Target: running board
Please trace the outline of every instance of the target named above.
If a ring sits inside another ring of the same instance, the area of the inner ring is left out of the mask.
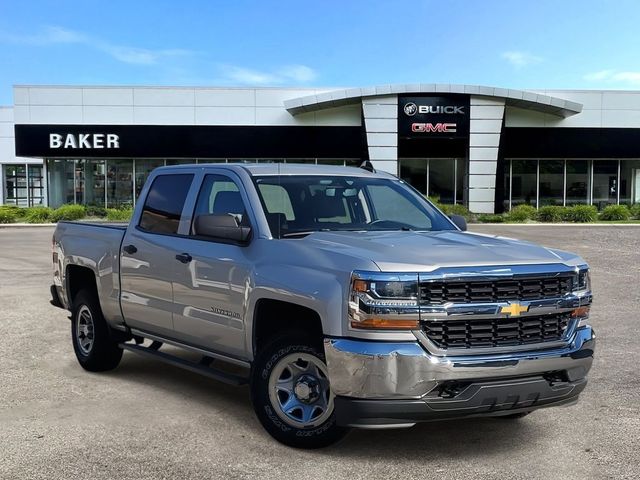
[[[143,356],[156,359],[171,365],[191,371],[208,377],[218,381],[237,386],[248,383],[248,378],[240,375],[236,375],[209,367],[212,360],[210,357],[205,357],[198,363],[193,362],[159,351],[160,342],[153,342],[151,346],[147,347],[139,345],[127,343],[118,344],[122,349],[130,351]]]

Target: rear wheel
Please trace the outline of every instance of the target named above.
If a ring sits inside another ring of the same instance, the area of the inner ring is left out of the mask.
[[[251,385],[252,399],[255,411],[264,428],[277,440],[286,445],[298,448],[320,448],[333,444],[344,436],[348,430],[336,425],[334,404],[323,350],[303,334],[291,332],[278,336],[268,343],[258,354],[254,363]]]
[[[118,366],[124,352],[110,336],[107,324],[102,314],[98,300],[95,294],[88,290],[82,290],[75,297],[72,310],[72,338],[74,350],[78,361],[84,369],[95,372],[111,370]]]

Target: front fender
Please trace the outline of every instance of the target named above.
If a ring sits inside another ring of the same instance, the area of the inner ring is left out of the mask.
[[[254,318],[256,306],[259,300],[266,299],[283,301],[308,308],[316,312],[320,318],[324,335],[338,336],[342,335],[346,314],[347,289],[349,284],[350,272],[339,273],[323,271],[300,266],[280,265],[270,265],[254,275],[254,281],[249,293],[245,314],[246,336],[246,350],[252,357],[253,347]]]

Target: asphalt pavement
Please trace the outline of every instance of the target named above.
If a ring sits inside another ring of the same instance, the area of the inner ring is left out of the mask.
[[[354,431],[340,444],[318,451],[300,451],[280,445],[264,432],[253,413],[247,388],[233,387],[126,352],[120,366],[110,373],[94,374],[82,370],[74,358],[67,313],[50,305],[48,288],[51,282],[51,228],[0,228],[0,479],[127,479],[284,478],[327,479],[393,478],[502,479],[561,479],[640,478],[640,317],[640,227],[478,226],[471,230],[529,240],[580,253],[591,265],[595,300],[591,319],[598,336],[597,355],[587,388],[576,406],[538,411],[520,420],[478,419],[422,424],[407,430],[379,431]]]

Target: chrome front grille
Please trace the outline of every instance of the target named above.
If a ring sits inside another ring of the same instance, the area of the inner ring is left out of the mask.
[[[431,342],[441,349],[463,349],[512,346],[518,346],[560,341],[564,337],[571,320],[570,313],[559,313],[546,315],[504,318],[440,320],[423,322],[422,329]]]
[[[493,280],[445,281],[441,280],[425,281],[420,282],[420,302],[424,305],[440,305],[448,303],[487,303],[509,301],[523,301],[552,298],[557,298],[572,292],[574,276],[569,274],[560,276],[532,278],[530,277]]]

